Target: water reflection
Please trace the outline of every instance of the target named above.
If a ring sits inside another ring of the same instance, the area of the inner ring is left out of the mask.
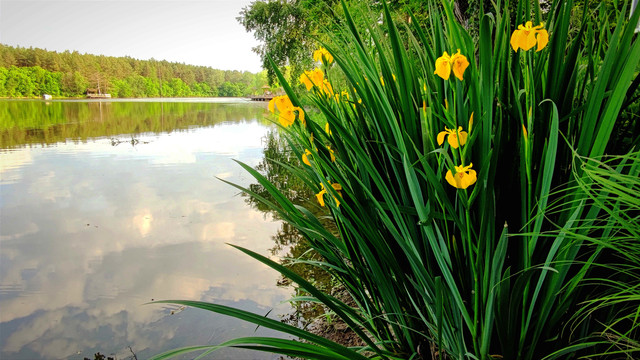
[[[198,310],[141,305],[153,299],[175,298],[213,301],[264,314],[290,295],[288,290],[277,288],[278,274],[226,245],[232,243],[265,253],[272,245],[270,238],[280,227],[279,223],[246,205],[233,188],[214,178],[219,177],[247,186],[252,180],[230,159],[238,159],[255,166],[263,159],[261,140],[270,130],[257,119],[264,117],[262,107],[221,104],[195,104],[165,105],[160,114],[175,127],[163,128],[157,113],[158,104],[153,103],[148,113],[130,103],[109,103],[108,117],[99,122],[85,116],[93,112],[77,112],[79,117],[66,117],[64,124],[46,120],[36,128],[27,115],[23,124],[2,128],[3,147],[0,165],[0,358],[20,359],[93,357],[93,353],[114,354],[119,358],[131,357],[130,345],[140,359],[173,347],[217,343],[234,337],[254,334],[255,327],[225,317],[205,314]],[[216,354],[218,358],[266,358],[270,356],[248,355],[234,349]],[[74,104],[56,111],[72,115],[81,106]],[[128,110],[133,114],[131,120],[124,115]]]
[[[165,132],[182,131],[194,127],[209,126],[221,123],[251,120],[260,122],[266,125],[265,116],[265,107],[259,104],[242,102],[228,103],[216,103],[181,101],[160,102],[151,100],[143,101],[55,101],[51,102],[20,100],[0,100],[0,141],[4,149],[36,144],[45,145],[71,140],[82,141],[92,138],[146,132]]]
[[[300,160],[289,150],[287,140],[275,129],[268,132],[264,141],[264,158],[254,167],[259,171],[286,197],[294,203],[307,209],[329,230],[338,233],[335,224],[330,218],[327,209],[319,206],[314,193],[305,182],[291,173],[284,165],[300,166]],[[270,250],[273,255],[277,254],[283,259],[282,263],[289,268],[306,279],[311,279],[315,286],[327,293],[331,293],[335,284],[331,281],[331,277],[329,273],[318,267],[300,263],[296,259],[323,261],[317,252],[311,251],[308,242],[304,240],[296,228],[283,221],[280,228],[272,238],[274,245]],[[294,312],[289,314],[286,322],[305,327],[315,320],[324,312],[324,308],[316,303],[308,302],[298,302],[294,304]],[[268,216],[279,219],[279,214],[254,197],[244,194],[245,200],[250,206],[263,212]],[[249,185],[249,189],[260,197],[273,202],[274,200],[265,187],[258,183]],[[297,296],[309,295],[295,285],[294,289]],[[286,286],[290,286],[290,280],[282,277],[279,284]]]

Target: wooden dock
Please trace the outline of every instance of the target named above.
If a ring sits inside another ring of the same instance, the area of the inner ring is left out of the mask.
[[[273,99],[276,95],[270,94],[266,94],[262,95],[250,95],[249,98],[252,101],[269,101]]]
[[[92,93],[88,93],[87,96],[87,98],[92,99],[110,99],[111,97],[111,95],[107,93],[105,94],[99,93],[101,94]]]

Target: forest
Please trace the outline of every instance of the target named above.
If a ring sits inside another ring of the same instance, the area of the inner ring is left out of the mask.
[[[88,92],[110,93],[112,97],[125,98],[162,97],[235,97],[261,93],[267,82],[266,72],[257,73],[223,70],[153,59],[141,60],[128,57],[113,57],[101,55],[83,54],[76,51],[59,52],[36,48],[14,47],[0,44],[0,97],[19,98],[39,97],[46,93],[55,97],[82,97]]]

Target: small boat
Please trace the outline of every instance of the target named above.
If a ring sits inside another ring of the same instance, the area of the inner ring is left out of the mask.
[[[43,94],[42,97],[43,100],[52,100],[52,95],[47,94]]]

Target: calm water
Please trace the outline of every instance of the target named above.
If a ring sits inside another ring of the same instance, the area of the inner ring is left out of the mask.
[[[139,359],[176,347],[217,343],[234,337],[254,334],[255,326],[199,310],[157,305],[142,305],[153,299],[191,299],[222,303],[265,314],[276,306],[274,313],[285,313],[287,305],[278,305],[290,296],[290,291],[276,286],[279,275],[224,243],[238,244],[267,255],[274,244],[271,238],[279,229],[280,223],[247,205],[244,197],[216,177],[246,186],[254,182],[232,159],[256,165],[263,159],[263,138],[270,129],[264,104],[212,101],[205,103],[186,99],[172,102],[144,101],[0,101],[0,331],[0,359],[81,359],[97,352],[126,360],[135,352]],[[272,358],[264,354],[231,349],[218,352],[213,358]]]

